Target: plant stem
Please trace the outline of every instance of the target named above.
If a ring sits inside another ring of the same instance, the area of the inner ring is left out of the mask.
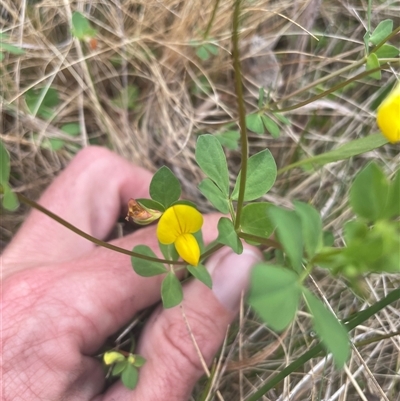
[[[27,198],[23,195],[17,192],[16,195],[20,201],[36,209],[62,225],[72,231],[91,242],[99,246],[127,255],[136,257],[155,262],[172,264],[177,265],[186,265],[186,262],[180,261],[175,261],[155,258],[134,252],[119,247],[98,239],[90,235],[79,229],[70,223],[45,208],[34,201]]]
[[[312,358],[318,355],[323,349],[323,345],[319,343],[301,356],[280,372],[276,376],[269,380],[255,393],[246,399],[245,401],[257,401],[270,390]],[[347,321],[344,327],[349,331],[361,324],[390,304],[400,299],[400,289],[395,289],[385,297],[368,308],[358,313]]]
[[[233,48],[233,64],[235,79],[235,88],[237,101],[241,139],[241,177],[236,212],[236,217],[234,226],[237,231],[240,226],[240,219],[243,206],[245,188],[247,173],[248,149],[248,142],[246,124],[246,113],[243,94],[241,68],[239,54],[239,23],[241,0],[235,0],[235,6],[233,16],[232,46]]]
[[[276,111],[281,112],[285,112],[297,109],[313,102],[319,99],[324,97],[333,92],[344,87],[350,83],[354,81],[358,80],[369,75],[373,73],[381,70],[389,66],[387,62],[378,67],[361,73],[345,81],[340,83],[321,93],[312,97],[309,99],[291,106],[285,108],[279,109],[269,109],[273,112]]]
[[[205,32],[203,36],[203,40],[205,40],[207,39],[216,15],[217,10],[219,5],[220,0],[216,0],[212,14],[207,26]]]
[[[282,245],[278,242],[272,239],[268,238],[261,237],[251,234],[244,233],[242,232],[237,232],[238,236],[243,239],[255,242],[278,249],[282,249]]]

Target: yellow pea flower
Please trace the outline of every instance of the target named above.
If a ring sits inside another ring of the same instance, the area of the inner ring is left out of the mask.
[[[104,353],[103,358],[104,362],[106,365],[110,365],[125,360],[125,356],[120,353],[116,351],[108,351]]]
[[[385,98],[379,107],[377,113],[377,123],[384,136],[392,143],[399,142],[400,140],[400,83],[398,83],[394,90]]]
[[[160,243],[167,245],[174,243],[176,250],[183,260],[192,265],[197,267],[200,256],[200,249],[196,239],[192,234],[200,230],[203,224],[203,216],[194,207],[179,204],[170,207],[164,212],[159,221],[157,228],[157,237]]]

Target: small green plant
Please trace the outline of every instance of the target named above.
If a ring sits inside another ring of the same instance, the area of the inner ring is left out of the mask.
[[[338,277],[360,296],[364,296],[363,278],[373,273],[400,273],[400,221],[400,171],[395,171],[391,179],[377,163],[371,162],[355,177],[349,192],[349,205],[352,215],[343,227],[343,243],[335,245],[324,230],[320,212],[310,204],[294,200],[290,208],[284,208],[261,199],[272,189],[278,176],[297,167],[317,169],[328,163],[346,159],[377,148],[391,142],[400,142],[400,121],[398,114],[400,103],[400,85],[396,86],[382,102],[377,111],[377,122],[384,136],[380,133],[348,142],[331,151],[306,158],[287,165],[278,170],[273,156],[268,148],[249,156],[247,128],[260,136],[267,132],[276,139],[281,133],[281,128],[291,123],[283,114],[337,91],[364,77],[380,78],[380,70],[399,54],[398,49],[387,43],[400,29],[394,30],[392,20],[382,21],[374,31],[365,34],[366,57],[346,67],[346,71],[364,65],[366,71],[331,87],[325,88],[325,83],[332,75],[315,83],[308,88],[320,85],[321,91],[307,100],[286,107],[283,100],[276,102],[265,98],[264,89],[260,89],[257,109],[246,115],[242,90],[238,46],[238,32],[240,1],[236,1],[232,42],[240,132],[229,125],[215,135],[205,134],[198,137],[195,149],[195,159],[204,176],[198,187],[200,193],[224,216],[218,220],[218,237],[206,247],[203,242],[201,230],[204,219],[194,203],[181,199],[181,183],[169,168],[163,166],[154,175],[149,188],[150,198],[130,200],[128,217],[138,224],[145,225],[157,221],[156,234],[163,259],[158,258],[152,249],[144,245],[138,245],[130,252],[113,246],[113,250],[130,254],[133,269],[140,277],[162,276],[161,297],[164,308],[172,308],[180,304],[183,296],[182,285],[176,273],[183,271],[212,289],[212,279],[205,266],[206,259],[221,247],[228,246],[239,255],[243,250],[243,241],[272,248],[270,259],[256,265],[252,273],[248,303],[266,325],[278,332],[287,329],[304,305],[320,343],[277,375],[280,380],[310,358],[322,352],[331,352],[337,368],[343,368],[351,352],[349,331],[363,322],[367,313],[360,313],[353,317],[340,316],[340,311],[334,311],[315,289],[312,283],[312,275],[317,268],[334,277]],[[111,367],[111,374],[120,377],[127,388],[135,388],[138,378],[138,368],[146,362],[139,355],[112,350],[103,355],[104,364]],[[10,158],[2,143],[0,149],[1,166],[0,177],[3,208],[13,210],[18,206],[18,198],[54,217],[49,211],[18,194],[13,193],[10,186]],[[59,94],[52,87],[27,91],[25,99],[31,113],[46,119],[52,118]],[[241,168],[231,189],[228,164],[224,148],[237,149],[240,141]],[[93,37],[95,32],[82,14],[74,13],[72,23],[74,36],[80,40]],[[137,99],[137,90],[132,85],[114,99],[114,107],[133,107]],[[204,42],[195,44],[199,58],[205,60],[216,53],[216,46],[207,42],[209,27],[204,36]],[[276,382],[276,377],[247,400],[254,401],[266,393]],[[400,298],[399,290],[394,290],[379,307]],[[74,136],[78,131],[76,124],[63,130]],[[97,244],[110,248],[110,244],[85,236]],[[335,73],[338,77],[344,70]]]

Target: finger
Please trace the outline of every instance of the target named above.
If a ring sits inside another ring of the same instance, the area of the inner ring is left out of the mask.
[[[126,205],[130,197],[140,198],[148,196],[148,189],[151,178],[151,173],[132,164],[106,149],[98,147],[88,147],[81,151],[43,194],[39,202],[43,206],[85,232],[97,238],[104,239],[109,233],[121,211],[121,205]],[[24,268],[24,256],[29,262],[29,266],[73,259],[94,248],[94,244],[83,238],[37,210],[33,210],[12,242],[6,249],[3,255],[4,266],[13,264],[17,268]]]
[[[31,316],[46,316],[46,324],[54,325],[46,331],[61,337],[66,334],[74,333],[73,340],[77,350],[84,355],[94,354],[109,336],[117,331],[131,319],[138,311],[155,303],[160,299],[160,287],[164,275],[152,277],[140,277],[133,270],[129,256],[101,248],[96,248],[87,255],[72,262],[65,262],[55,267],[51,265],[20,272],[9,277],[5,284],[7,291],[5,297],[17,304],[24,310],[29,308]],[[132,249],[135,245],[142,244],[150,247],[160,256],[155,230],[154,226],[141,229],[130,235],[112,242],[125,249]],[[203,236],[206,244],[215,239],[218,214],[204,216]],[[17,333],[22,332],[30,335],[24,329],[26,323],[15,318],[14,327]],[[36,322],[34,327],[40,327],[40,322]],[[60,315],[63,319],[60,326]]]
[[[108,390],[103,399],[107,401],[118,399],[125,400],[138,400],[154,401],[163,399],[167,400],[182,401],[187,400],[197,380],[205,373],[202,364],[192,340],[182,314],[182,309],[198,346],[206,363],[210,364],[226,334],[227,327],[237,312],[242,292],[247,288],[249,271],[254,263],[260,260],[259,254],[251,248],[246,248],[242,255],[236,255],[231,252],[219,253],[207,264],[213,279],[213,291],[198,281],[194,281],[185,287],[184,294],[183,309],[177,307],[156,312],[147,325],[142,335],[137,352],[148,360],[141,369],[138,386],[133,393],[126,389],[119,383]]]

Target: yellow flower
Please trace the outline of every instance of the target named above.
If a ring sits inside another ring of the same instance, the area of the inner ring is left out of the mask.
[[[399,142],[400,140],[400,83],[398,83],[394,90],[385,98],[379,107],[377,113],[377,123],[384,136],[392,143]]]
[[[183,260],[192,265],[197,267],[200,256],[200,249],[196,239],[192,234],[198,231],[202,227],[203,221],[202,215],[194,207],[179,204],[169,208],[164,212],[159,221],[157,228],[157,237],[160,243],[168,245],[174,243],[176,250]]]
[[[109,365],[125,360],[125,356],[120,353],[116,351],[107,351],[109,352],[105,352],[103,356],[104,363],[107,365]]]

